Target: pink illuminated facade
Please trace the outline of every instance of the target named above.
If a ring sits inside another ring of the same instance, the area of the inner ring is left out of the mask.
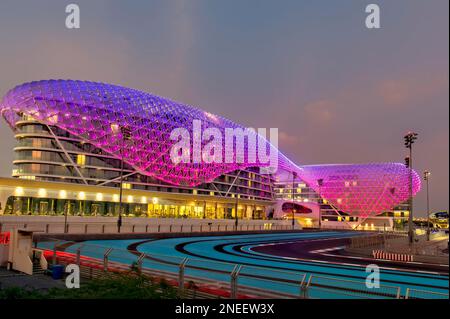
[[[226,128],[245,128],[229,120],[194,107],[140,91],[103,83],[66,80],[49,80],[28,83],[18,86],[7,93],[0,104],[0,112],[11,128],[15,131],[23,149],[15,163],[14,177],[61,181],[63,175],[66,182],[83,182],[89,185],[106,185],[117,186],[117,170],[122,157],[127,171],[126,181],[138,187],[157,184],[153,190],[165,192],[167,188],[183,189],[193,194],[197,193],[196,189],[225,197],[233,195],[251,200],[273,201],[273,182],[279,175],[292,173],[337,209],[351,215],[364,217],[380,214],[408,200],[410,170],[400,163],[347,164],[325,165],[296,165],[266,140],[259,137],[257,147],[276,154],[278,159],[278,172],[265,176],[257,168],[268,167],[267,163],[259,161],[248,162],[247,156],[244,162],[218,163],[175,163],[171,160],[170,151],[175,142],[170,137],[172,130],[182,127],[193,135],[193,120],[201,120],[202,130],[214,128],[223,133]],[[412,183],[414,196],[420,189],[420,177],[412,170]],[[38,124],[52,138],[39,136],[43,132],[34,132]],[[31,171],[34,165],[40,165],[37,173]],[[58,160],[66,155],[67,160]],[[37,153],[41,158],[36,162]]]

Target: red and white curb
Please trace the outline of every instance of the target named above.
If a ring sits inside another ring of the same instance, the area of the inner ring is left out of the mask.
[[[373,258],[378,259],[389,260],[407,262],[413,262],[413,255],[397,253],[394,253],[386,252],[382,250],[373,250],[372,255],[373,253]]]

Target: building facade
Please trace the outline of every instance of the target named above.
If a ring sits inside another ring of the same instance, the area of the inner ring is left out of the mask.
[[[193,107],[140,91],[102,83],[65,80],[28,82],[13,89],[7,93],[0,104],[0,112],[14,132],[17,143],[14,152],[12,178],[0,178],[0,214],[27,215],[117,216],[121,206],[123,215],[136,217],[229,218],[259,219],[270,218],[286,218],[287,206],[282,207],[283,201],[291,199],[305,206],[304,212],[316,211],[322,214],[318,221],[342,218],[338,212],[349,222],[386,212],[407,199],[409,195],[408,181],[411,173],[413,180],[413,195],[420,190],[420,180],[417,174],[398,163],[350,164],[303,166],[296,165],[265,139],[254,133],[248,133],[245,146],[240,152],[249,153],[249,138],[257,139],[258,155],[261,148],[276,156],[278,170],[267,173],[269,163],[258,160],[252,162],[246,154],[243,161],[238,160],[238,136],[233,143],[236,153],[231,162],[202,161],[174,162],[171,157],[171,150],[175,142],[170,133],[181,128],[195,138],[194,121],[199,121],[203,131],[210,129],[223,133],[230,127],[234,130],[247,129],[229,120]],[[282,180],[290,174],[295,177],[294,184]],[[191,144],[188,149],[191,158],[196,151]],[[224,144],[219,155],[226,151]],[[204,148],[209,141],[201,141]],[[119,186],[124,190],[120,197]]]

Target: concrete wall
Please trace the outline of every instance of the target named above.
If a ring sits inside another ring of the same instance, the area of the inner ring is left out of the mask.
[[[194,232],[217,231],[230,231],[235,230],[235,220],[231,219],[191,219],[169,218],[136,218],[124,217],[121,230],[122,233],[135,233],[178,232]],[[64,216],[7,216],[0,216],[0,223],[3,231],[10,231],[13,229],[24,229],[41,232],[50,233],[64,233]],[[68,228],[68,233],[117,233],[117,217],[91,217],[69,216],[67,220]],[[292,225],[290,220],[254,220],[240,219],[238,222],[238,230],[244,231],[265,230],[275,230],[292,229]],[[296,229],[301,229],[300,225],[296,224]]]

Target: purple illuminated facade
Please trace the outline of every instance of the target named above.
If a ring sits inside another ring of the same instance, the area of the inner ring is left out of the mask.
[[[205,163],[175,163],[171,160],[170,151],[175,142],[169,138],[173,130],[181,127],[186,129],[192,134],[193,120],[201,120],[202,130],[209,128],[218,128],[224,136],[224,128],[245,128],[229,120],[194,107],[136,90],[108,84],[82,81],[62,80],[49,80],[28,83],[18,86],[7,93],[0,105],[1,113],[13,130],[22,116],[26,115],[44,124],[56,127],[86,141],[117,159],[124,158],[125,163],[142,174],[172,185],[194,187],[198,185],[211,182],[223,174],[252,167],[264,167],[269,164],[259,162]],[[409,170],[401,163],[391,163],[300,166],[295,164],[264,139],[264,143],[257,145],[278,154],[278,170],[286,172],[293,172],[324,198],[338,209],[353,215],[367,216],[382,213],[407,200],[409,192]],[[420,177],[413,171],[413,195],[420,191]],[[125,139],[120,128],[126,128],[130,135]]]

